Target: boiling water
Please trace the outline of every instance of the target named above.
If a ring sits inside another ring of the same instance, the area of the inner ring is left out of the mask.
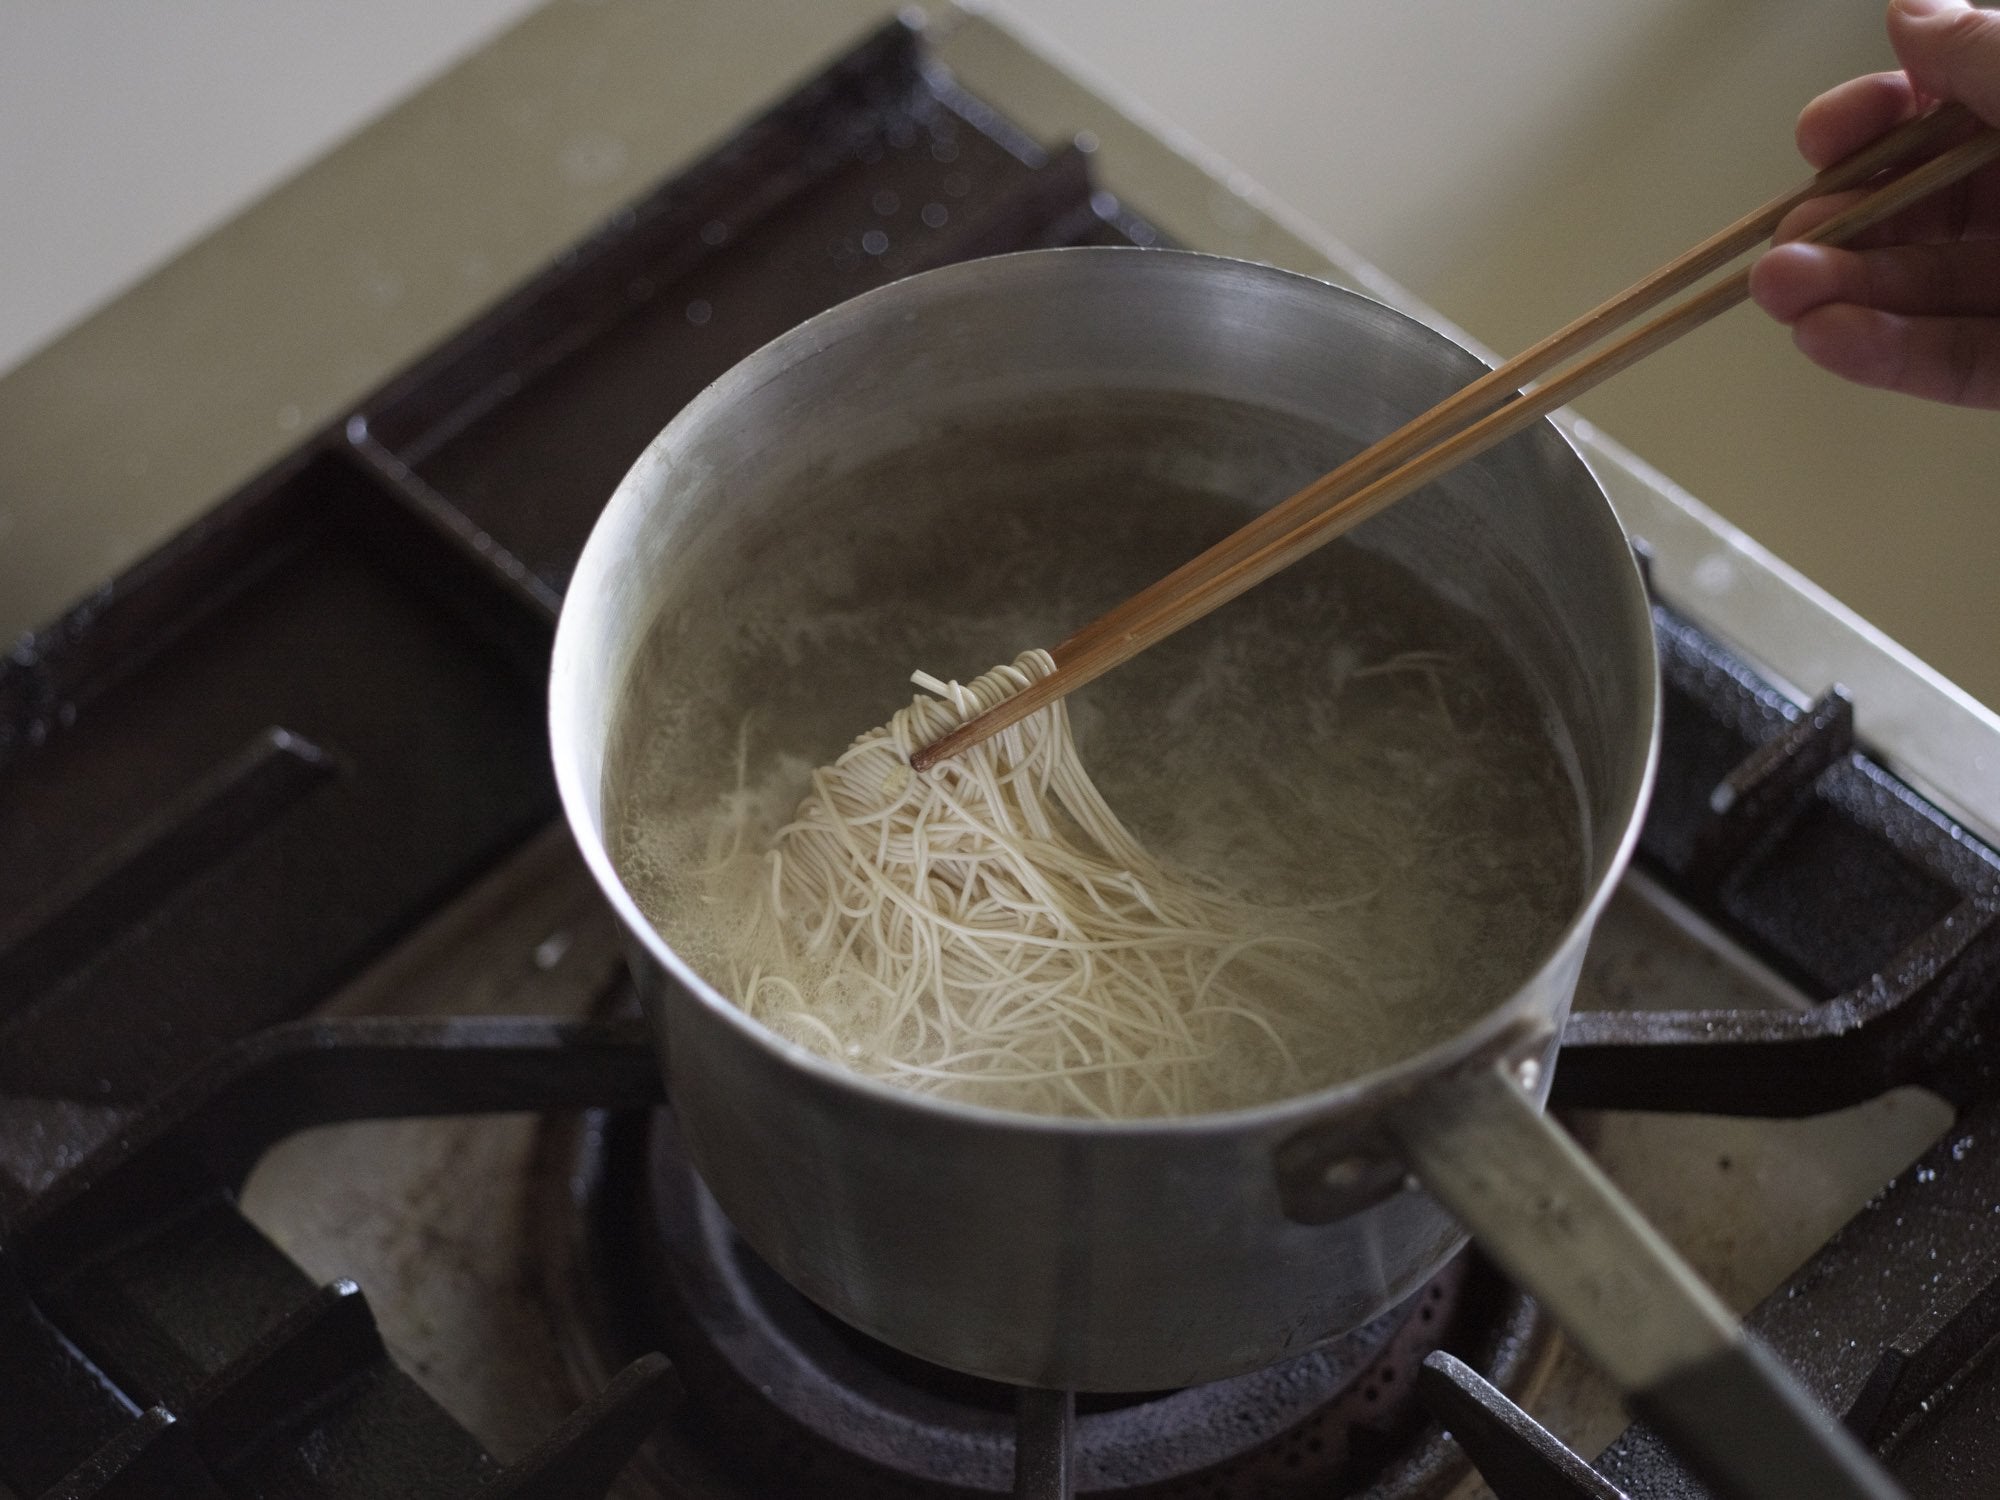
[[[1315,939],[1342,956],[1343,983],[1272,1009],[1302,1072],[1281,1068],[1247,1028],[1239,1051],[1219,1059],[1197,1108],[1238,1106],[1360,1075],[1446,1039],[1510,993],[1545,957],[1583,892],[1583,850],[1577,795],[1535,695],[1478,624],[1386,558],[1342,540],[1070,698],[1081,759],[1111,806],[1153,854],[1279,912],[1314,908]],[[811,771],[911,699],[911,669],[966,680],[1029,645],[1049,645],[1247,518],[1240,504],[1188,479],[1187,470],[1146,476],[1147,506],[1090,500],[1088,483],[1014,500],[969,529],[964,502],[992,498],[899,494],[893,472],[872,476],[872,503],[788,532],[731,544],[754,563],[704,567],[655,630],[627,692],[607,776],[608,842],[618,871],[647,917],[699,974],[724,986],[741,933],[745,869],[797,807]],[[1049,1094],[972,1088],[959,1096],[1004,1108],[1063,1109]]]

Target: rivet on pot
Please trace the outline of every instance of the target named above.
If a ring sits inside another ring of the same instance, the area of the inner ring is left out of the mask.
[[[1362,1211],[1395,1195],[1408,1185],[1405,1166],[1395,1156],[1348,1152],[1327,1156],[1324,1144],[1313,1139],[1315,1132],[1306,1132],[1278,1150],[1276,1163],[1279,1191],[1287,1217],[1298,1223],[1322,1224]]]
[[[1367,1181],[1370,1163],[1358,1158],[1345,1158],[1328,1163],[1322,1172],[1322,1185],[1327,1192],[1339,1194],[1352,1194]]]

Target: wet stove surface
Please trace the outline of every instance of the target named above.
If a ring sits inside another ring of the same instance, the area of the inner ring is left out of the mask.
[[[1094,189],[1085,152],[1042,149],[940,74],[895,26],[596,236],[70,616],[20,646],[0,674],[0,1494],[602,1495],[641,1437],[652,1437],[619,1494],[960,1493],[1006,1489],[1014,1433],[1004,1394],[921,1368],[833,1328],[744,1257],[673,1152],[644,1033],[626,1018],[615,930],[552,815],[541,682],[554,608],[596,509],[642,444],[710,377],[810,312],[925,265],[1039,244],[1150,242],[1142,214]],[[1668,699],[1662,777],[1638,865],[1596,942],[1556,1086],[1607,1167],[1761,1332],[1922,1497],[2000,1492],[1993,1337],[2000,1332],[2000,1111],[1990,1022],[2000,990],[2000,860],[1857,749],[1837,694],[1802,712],[1688,620],[1658,609]],[[1701,1493],[1492,1274],[1471,1260],[1369,1331],[1234,1387],[1085,1404],[1079,1438],[1086,1486],[1137,1494],[1447,1493],[1465,1472],[1438,1412],[1504,1495]],[[1417,1362],[1437,1346],[1467,1359],[1603,1470],[1582,1479],[1503,1421],[1504,1404]]]

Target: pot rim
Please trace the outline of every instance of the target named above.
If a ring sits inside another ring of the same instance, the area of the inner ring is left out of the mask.
[[[1332,1116],[1360,1113],[1504,1048],[1545,1009],[1534,984],[1587,938],[1631,860],[1654,785],[1660,750],[1661,687],[1650,602],[1636,557],[1625,548],[1624,583],[1647,627],[1641,635],[1645,756],[1617,844],[1571,918],[1506,998],[1450,1037],[1384,1067],[1305,1093],[1221,1111],[1115,1120],[1041,1115],[913,1092],[843,1067],[759,1024],[687,964],[641,911],[613,864],[601,829],[592,824],[578,751],[580,678],[572,663],[584,613],[604,597],[603,583],[621,559],[613,541],[617,519],[644,502],[682,434],[704,421],[710,412],[760,387],[800,348],[822,353],[923,290],[948,290],[957,279],[990,279],[1001,262],[1019,268],[1077,257],[1128,257],[1136,265],[1214,265],[1239,275],[1305,283],[1382,309],[1476,360],[1480,358],[1442,332],[1388,304],[1317,277],[1236,258],[1152,247],[1080,246],[1015,252],[923,271],[865,292],[792,327],[739,361],[691,400],[648,445],[613,492],[580,554],[558,620],[551,663],[550,731],[556,783],[564,814],[587,867],[623,924],[678,986],[748,1040],[825,1085],[854,1091],[874,1104],[918,1110],[968,1126],[1030,1131],[1060,1137],[1172,1138],[1229,1129],[1281,1135]],[[1599,479],[1566,433],[1545,417],[1542,421],[1586,471],[1611,523],[1630,539]]]

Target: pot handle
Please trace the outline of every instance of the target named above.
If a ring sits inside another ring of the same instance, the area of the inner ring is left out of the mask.
[[[1394,1108],[1387,1123],[1403,1157],[1425,1187],[1468,1227],[1485,1252],[1541,1302],[1576,1343],[1622,1389],[1635,1413],[1660,1431],[1703,1481],[1735,1500],[1900,1500],[1902,1492],[1853,1437],[1811,1400],[1560,1126],[1545,1115],[1518,1071],[1540,1064],[1503,1061],[1423,1087]]]

